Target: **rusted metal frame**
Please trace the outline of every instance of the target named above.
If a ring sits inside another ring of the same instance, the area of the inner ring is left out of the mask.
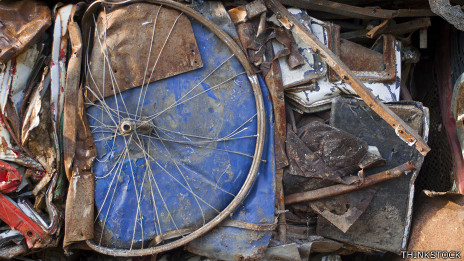
[[[395,82],[397,77],[396,68],[396,52],[395,48],[396,42],[395,38],[391,35],[382,35],[383,43],[383,56],[384,60],[385,70],[381,71],[352,71],[360,80],[367,81],[390,82]],[[333,41],[337,41],[329,45],[329,49],[333,51],[337,56],[341,56],[341,46],[340,31],[336,29],[333,33]],[[329,77],[330,81],[339,81],[340,77],[338,76],[336,71],[332,68],[330,68],[329,73]],[[353,57],[357,57],[355,53],[353,53]]]
[[[407,172],[415,170],[415,166],[413,162],[407,162],[392,169],[375,174],[365,177],[362,184],[358,184],[348,185],[340,184],[309,191],[287,195],[285,199],[285,204],[288,205],[303,202],[313,201],[347,193],[350,192],[363,189],[382,182],[400,177]]]
[[[369,106],[372,109],[392,127],[397,135],[410,146],[415,146],[420,153],[425,156],[430,150],[430,148],[419,134],[409,126],[399,117],[373,95],[348,67],[313,34],[308,30],[296,19],[288,11],[281,3],[276,0],[267,0],[268,7],[276,14],[282,25],[291,30],[310,46],[318,51],[325,62],[336,71],[339,76],[355,90],[355,91]]]
[[[434,16],[434,13],[428,9],[410,9],[388,10],[372,7],[359,7],[351,5],[325,0],[281,0],[281,3],[287,5],[300,8],[325,12],[340,15],[346,17],[352,18],[369,19],[375,18],[386,19],[390,19],[396,17],[411,17]]]
[[[121,5],[139,2],[143,2],[167,6],[179,10],[195,19],[204,25],[225,43],[242,65],[246,72],[252,87],[256,103],[257,115],[257,132],[256,145],[253,160],[247,177],[242,187],[236,196],[224,210],[213,219],[197,230],[179,239],[163,245],[143,249],[131,250],[113,249],[100,246],[89,240],[86,241],[88,247],[95,251],[108,255],[121,256],[138,256],[151,255],[176,248],[181,246],[206,233],[220,223],[233,212],[233,211],[247,195],[253,183],[260,165],[264,143],[265,133],[265,114],[262,94],[257,77],[242,50],[230,36],[222,30],[215,24],[207,19],[203,16],[192,9],[180,3],[169,0],[140,0],[116,2],[101,0],[91,4],[85,13],[82,19],[83,33],[83,42],[88,44],[88,38],[90,34],[93,21],[93,15],[99,8],[102,4]],[[88,52],[88,47],[84,47],[84,53]]]

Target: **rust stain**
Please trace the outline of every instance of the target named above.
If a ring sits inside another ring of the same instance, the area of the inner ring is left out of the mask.
[[[104,97],[112,96],[117,93],[155,81],[176,75],[202,67],[203,65],[190,22],[187,16],[175,10],[147,3],[134,3],[134,4],[115,9],[106,15],[104,11],[100,12],[97,21],[91,54],[90,72],[95,80],[89,82],[91,88],[97,93],[104,93]],[[156,26],[153,44],[149,55],[155,22]],[[104,58],[105,51],[110,59],[109,65]],[[94,82],[100,83],[105,81],[105,86],[95,86]],[[86,94],[92,101],[96,100],[93,94]],[[146,67],[149,57],[148,70]],[[107,21],[105,31],[105,19]],[[102,75],[105,69],[105,76]]]

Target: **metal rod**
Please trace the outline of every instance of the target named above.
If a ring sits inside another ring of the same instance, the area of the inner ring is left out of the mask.
[[[382,182],[400,177],[406,172],[415,170],[415,166],[413,162],[410,161],[392,169],[385,171],[369,176],[365,177],[363,183],[361,184],[345,185],[343,184],[335,185],[314,190],[299,193],[291,194],[285,197],[285,203],[286,205],[298,203],[303,202],[312,201],[335,196],[357,190],[363,189]]]

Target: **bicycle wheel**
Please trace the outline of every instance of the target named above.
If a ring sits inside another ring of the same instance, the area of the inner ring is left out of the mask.
[[[148,69],[148,61],[139,61],[144,65],[148,80],[138,87],[127,89],[118,82],[111,61],[111,51],[106,44],[106,32],[99,31],[94,14],[98,8],[105,5],[118,8],[136,1],[118,3],[99,1],[90,6],[83,18],[84,26],[93,24],[95,39],[93,43],[102,50],[106,68],[99,71],[110,76],[113,94],[104,93],[104,82],[97,82],[92,72],[92,57],[90,48],[86,52],[86,79],[87,115],[97,151],[97,158],[93,167],[96,178],[95,192],[96,212],[96,237],[87,243],[94,250],[108,255],[125,256],[149,255],[178,247],[200,236],[218,224],[232,212],[244,198],[252,185],[260,163],[264,140],[264,111],[261,91],[256,77],[241,50],[232,39],[215,25],[191,9],[175,2],[163,0],[142,1],[158,11],[153,22],[153,35],[148,54],[162,57],[165,46],[169,46],[170,35],[180,17],[187,16],[190,20],[203,63],[203,67],[168,78],[149,83],[158,63]],[[157,39],[157,17],[163,7],[178,10],[179,15],[172,23],[170,31],[164,39]],[[164,43],[158,54],[151,54],[152,45],[157,42]],[[92,31],[88,28],[84,28],[84,39]]]

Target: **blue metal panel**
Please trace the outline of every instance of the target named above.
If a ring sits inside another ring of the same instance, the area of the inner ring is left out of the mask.
[[[266,139],[262,159],[266,161],[261,162],[260,168],[255,183],[247,197],[244,201],[242,206],[238,208],[230,219],[255,224],[274,224],[275,187],[275,165],[274,142],[274,127],[272,117],[272,105],[267,87],[260,77],[260,84],[262,89],[266,114]],[[186,249],[197,254],[223,260],[253,260],[258,259],[269,243],[271,237],[272,231],[257,231],[232,227],[218,226],[210,232],[190,243]]]
[[[222,41],[202,25],[192,20],[193,29],[203,62],[203,68],[149,84],[148,88],[135,88],[106,99],[107,106],[92,106],[87,109],[88,118],[93,132],[98,157],[94,165],[94,171],[96,176],[95,199],[99,215],[98,220],[103,226],[103,237],[94,239],[96,243],[116,248],[147,247],[157,235],[186,228],[200,226],[216,216],[217,212],[225,208],[242,186],[252,162],[256,139],[256,106],[251,87],[242,67]],[[111,133],[124,118],[146,119],[152,115],[155,130],[149,135],[115,135]],[[249,194],[258,194],[264,191],[274,191],[273,187],[264,187]],[[263,209],[263,216],[273,215],[273,209]],[[139,97],[145,97],[144,101],[139,107]],[[218,142],[209,142],[217,138]]]

